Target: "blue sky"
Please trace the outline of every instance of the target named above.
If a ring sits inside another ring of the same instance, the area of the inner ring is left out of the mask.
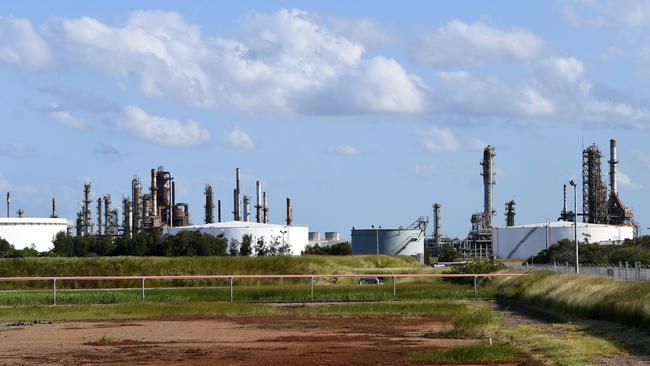
[[[56,196],[60,215],[73,220],[81,199],[82,182],[92,180],[94,195],[111,193],[114,203],[129,192],[134,173],[146,180],[148,169],[162,165],[171,170],[177,182],[177,201],[189,202],[194,223],[203,222],[203,184],[211,183],[226,212],[231,211],[234,168],[242,168],[244,192],[253,196],[255,180],[260,179],[269,194],[272,222],[284,220],[284,197],[293,197],[295,222],[309,225],[314,231],[339,231],[346,237],[351,227],[408,225],[420,215],[431,215],[432,202],[441,202],[443,233],[463,238],[469,228],[470,213],[483,208],[479,160],[484,144],[496,146],[496,223],[502,223],[504,202],[515,198],[518,224],[556,219],[560,211],[562,183],[580,176],[580,148],[595,142],[607,155],[609,137],[619,140],[620,198],[633,209],[643,231],[650,225],[650,211],[646,199],[650,175],[650,150],[647,146],[649,119],[650,2],[581,1],[405,2],[356,1],[352,2],[243,1],[231,3],[159,1],[69,2],[4,2],[0,8],[0,115],[4,129],[0,139],[0,190],[13,192],[13,211],[23,208],[28,216],[48,216],[50,198]]]

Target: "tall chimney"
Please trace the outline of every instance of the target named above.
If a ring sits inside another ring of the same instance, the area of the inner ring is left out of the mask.
[[[615,198],[617,195],[617,191],[616,168],[617,163],[618,165],[617,154],[617,145],[615,139],[610,139],[610,160],[608,161],[610,169],[609,173],[610,177],[610,197]]]
[[[434,228],[433,235],[434,239],[434,243],[440,243],[441,223],[441,218],[440,211],[441,205],[438,203],[434,203],[433,208]]]
[[[171,182],[171,193],[170,191],[171,199],[171,205],[168,209],[168,225],[173,228],[173,213],[176,205],[176,201],[175,192],[176,194],[175,186],[175,182],[173,179]],[[172,179],[174,178],[169,178]]]
[[[157,174],[156,169],[151,169],[151,207],[152,212],[151,215],[153,218],[154,223],[158,214],[157,191]]]
[[[268,215],[269,210],[267,200],[267,192],[263,192],[263,222],[267,224],[268,224],[269,220],[269,213]]]
[[[218,200],[217,203],[217,207],[218,221],[219,223],[222,222],[222,217],[221,204],[221,200]]]
[[[83,213],[83,230],[82,235],[90,235],[92,226],[91,221],[91,207],[90,209],[91,202],[90,198],[91,184],[91,182],[84,183],[84,190]]]
[[[205,211],[205,217],[204,221],[206,224],[210,224],[214,223],[213,212],[214,214],[213,192],[212,186],[208,184],[205,187],[205,207],[204,205]]]
[[[287,196],[286,203],[286,220],[287,226],[291,226],[292,224],[292,210],[291,199],[288,197]]]
[[[6,217],[9,218],[10,216],[10,201],[11,201],[10,197],[10,193],[8,192],[7,191],[6,198]]]
[[[495,148],[489,145],[484,149],[483,160],[481,163],[483,170],[481,174],[483,176],[484,190],[484,207],[485,227],[488,228],[492,226],[492,218],[494,214],[493,203],[494,175],[495,175],[494,170],[493,159],[495,155]]]
[[[256,212],[256,221],[257,223],[261,223],[262,217],[261,192],[261,185],[260,181],[256,181],[256,206],[255,204]]]
[[[234,197],[235,202],[234,203],[234,220],[237,221],[241,221],[241,205],[240,196],[241,192],[240,187],[240,169],[236,167],[236,185]]]
[[[566,207],[567,201],[567,185],[565,184],[563,184],[563,208],[562,213],[563,211],[564,216],[566,216],[566,212],[567,206]]]
[[[50,217],[53,218],[58,218],[58,215],[56,213],[56,205],[55,198],[52,198],[52,212]]]
[[[250,211],[251,207],[250,202],[250,198],[248,195],[244,195],[243,198],[243,221],[248,222],[250,221]]]
[[[233,216],[233,220],[235,221],[239,221],[238,219],[238,215],[237,211],[238,207],[238,195],[236,187],[233,191],[233,199],[234,205]]]
[[[131,237],[132,233],[131,225],[132,221],[132,202],[126,197],[122,197],[123,215],[123,237]]]

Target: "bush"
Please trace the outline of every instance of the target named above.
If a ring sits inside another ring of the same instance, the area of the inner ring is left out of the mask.
[[[640,262],[646,265],[650,265],[650,237],[646,236],[637,238],[625,240],[622,245],[613,245],[580,243],[579,248],[580,253],[579,258],[581,263],[606,264],[617,264],[620,262]],[[571,263],[575,261],[575,246],[573,241],[564,239],[544,250],[532,258],[533,263],[551,263],[556,262],[560,263],[569,262]]]
[[[503,263],[499,262],[478,259],[474,259],[467,262],[464,267],[458,267],[450,270],[446,273],[455,274],[481,274],[492,273],[508,268]],[[474,278],[468,277],[453,277],[451,278],[445,278],[445,280],[458,283],[467,283],[465,284],[473,283]],[[490,278],[482,278],[482,282],[490,281]]]
[[[322,246],[322,247],[317,244],[311,245],[306,246],[303,254],[310,255],[352,255],[352,248],[349,242],[339,242],[341,243],[334,244],[330,246]]]

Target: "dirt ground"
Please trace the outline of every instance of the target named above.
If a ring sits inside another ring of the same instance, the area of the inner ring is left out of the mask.
[[[0,364],[13,365],[87,365],[91,364],[160,365],[408,365],[406,354],[419,349],[437,347],[448,347],[472,343],[476,340],[432,339],[431,334],[440,330],[443,324],[435,319],[405,320],[382,318],[311,318],[275,317],[246,317],[191,319],[159,319],[119,321],[95,321],[9,326],[0,326]]]

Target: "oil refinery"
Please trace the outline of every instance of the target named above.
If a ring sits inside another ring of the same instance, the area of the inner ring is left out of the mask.
[[[426,252],[437,254],[445,244],[455,249],[459,256],[467,258],[524,258],[532,256],[563,239],[572,239],[576,232],[579,240],[592,243],[617,244],[638,234],[631,208],[624,205],[617,187],[617,141],[611,138],[608,165],[609,186],[603,180],[601,150],[594,144],[582,150],[582,212],[578,212],[578,184],[571,181],[575,202],[573,211],[567,205],[567,185],[562,186],[563,204],[558,220],[526,224],[516,224],[516,203],[513,199],[504,203],[505,225],[495,224],[496,210],[494,203],[496,147],[489,145],[483,149],[480,174],[482,178],[483,211],[470,214],[470,229],[464,239],[446,237],[441,234],[441,213],[443,206],[438,202],[434,203],[431,235],[427,234],[429,218],[422,215],[410,225],[388,228],[374,225],[369,228],[352,228],[350,235],[353,254],[409,255],[422,261]],[[74,223],[57,216],[54,198],[50,218],[27,218],[20,209],[17,217],[10,217],[11,196],[7,193],[7,217],[0,219],[0,236],[18,248],[33,247],[40,251],[51,249],[53,237],[60,232],[74,232],[77,236],[132,237],[143,231],[155,231],[165,235],[174,235],[183,231],[198,231],[227,239],[231,243],[241,242],[243,235],[250,235],[255,242],[259,240],[273,241],[288,245],[293,255],[299,255],[308,244],[330,245],[342,241],[339,232],[326,232],[322,241],[319,232],[309,232],[308,225],[294,225],[291,199],[286,197],[285,220],[281,223],[270,223],[267,192],[262,190],[262,182],[256,180],[254,197],[241,191],[240,170],[236,167],[231,212],[225,213],[221,198],[215,200],[213,186],[207,183],[203,190],[205,201],[201,223],[192,223],[189,204],[177,200],[176,180],[171,172],[162,166],[149,171],[149,188],[144,188],[140,177],[132,176],[130,196],[122,197],[119,207],[113,203],[110,193],[92,197],[92,182],[84,182],[81,206]]]

